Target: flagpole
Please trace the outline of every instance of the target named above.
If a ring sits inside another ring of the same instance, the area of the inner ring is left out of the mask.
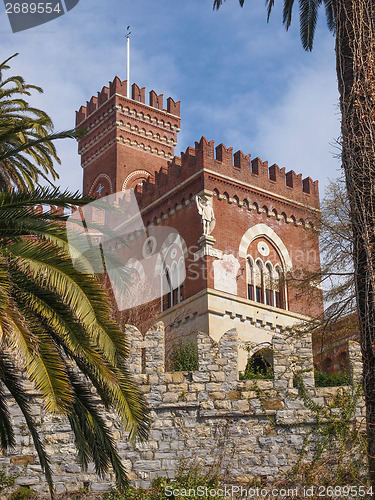
[[[130,36],[131,32],[129,30],[130,26],[127,27],[128,32],[126,36],[127,42],[127,73],[126,77],[127,81],[127,97],[130,98]]]

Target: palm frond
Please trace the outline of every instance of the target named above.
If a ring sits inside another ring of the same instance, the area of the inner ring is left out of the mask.
[[[267,22],[269,22],[270,17],[272,9],[273,9],[274,3],[275,0],[266,0],[265,2],[267,13]]]
[[[324,4],[325,8],[327,23],[328,27],[331,32],[335,33],[336,27],[335,18],[333,8],[332,0],[324,0]]]
[[[214,0],[213,9],[216,10],[214,9],[218,10],[225,0]],[[245,0],[239,0],[239,3],[242,8]]]
[[[63,210],[84,205],[92,200],[67,191],[63,192],[53,188],[42,188],[37,185],[43,179],[51,183],[58,175],[53,165],[59,161],[53,141],[67,137],[81,137],[85,130],[54,133],[52,121],[46,113],[29,105],[25,97],[35,91],[42,92],[42,88],[27,84],[21,76],[2,77],[12,57],[0,64],[0,106],[2,118],[0,122],[0,383],[0,444],[5,449],[15,442],[9,415],[4,387],[8,389],[23,413],[53,496],[51,468],[32,416],[18,367],[19,362],[26,369],[24,376],[28,378],[42,395],[47,410],[66,415],[75,434],[77,447],[83,463],[93,459],[98,473],[103,474],[111,465],[114,469],[119,487],[126,484],[126,472],[117,453],[114,441],[98,406],[99,399],[105,409],[115,409],[129,433],[131,439],[146,437],[149,424],[149,416],[146,402],[125,367],[128,350],[126,337],[112,317],[111,305],[107,293],[96,275],[81,273],[74,267],[71,256],[77,256],[84,269],[93,273],[96,258],[102,263],[102,255],[93,248],[83,255],[66,234],[67,216]],[[118,279],[126,282],[126,274],[118,273]],[[98,227],[102,233],[108,235],[108,230]],[[118,265],[114,256],[110,265]],[[16,354],[18,359],[13,363],[11,358]],[[91,394],[94,387],[97,395]]]
[[[4,79],[3,72],[9,69],[8,63],[16,54],[0,64],[0,104],[2,120],[0,126],[0,191],[8,190],[14,186],[21,190],[30,189],[35,185],[40,185],[40,178],[46,180],[51,183],[59,177],[54,167],[54,163],[60,164],[60,160],[57,154],[54,141],[61,139],[82,137],[84,130],[70,130],[54,133],[52,120],[47,113],[32,106],[25,100],[23,96],[30,96],[33,91],[41,93],[42,89],[38,86],[27,84],[21,76],[14,76]]]
[[[22,412],[31,435],[39,458],[40,464],[45,475],[49,488],[52,500],[54,497],[54,491],[52,475],[52,471],[50,466],[49,459],[39,435],[37,429],[28,400],[28,396],[22,383],[20,375],[9,357],[3,353],[0,359],[0,370],[2,374],[1,379],[16,402]]]
[[[8,245],[6,251],[10,259],[16,259],[15,264],[25,273],[29,273],[36,282],[59,294],[64,302],[75,311],[76,317],[85,325],[87,332],[93,336],[100,347],[111,362],[115,362],[118,355],[126,357],[128,353],[125,339],[118,328],[115,322],[108,319],[110,312],[105,293],[96,277],[82,274],[75,270],[69,256],[65,255],[55,247],[46,242],[41,242],[37,245],[32,240]]]
[[[112,408],[116,409],[123,423],[124,427],[128,430],[130,439],[133,440],[137,439],[142,440],[146,439],[148,435],[148,430],[150,423],[148,406],[143,395],[136,386],[124,363],[120,361],[116,367],[109,364],[108,366],[115,375],[115,380],[111,382],[108,378],[98,377],[88,364],[87,359],[77,356],[64,345],[63,348],[68,358],[73,360],[81,373],[86,375],[96,390],[104,407],[108,410]],[[55,339],[57,343],[60,339]]]
[[[294,2],[294,0],[284,0],[283,13],[283,23],[285,26],[286,30],[288,30],[290,26],[292,18],[292,13]]]
[[[3,452],[11,447],[13,447],[16,445],[15,436],[12,424],[10,418],[10,414],[6,399],[5,393],[2,385],[0,388],[0,439],[1,447]],[[0,373],[0,381],[2,379]]]
[[[111,369],[107,367],[102,354],[87,333],[81,323],[77,321],[72,310],[61,301],[57,295],[39,286],[22,273],[18,273],[18,276],[12,273],[12,278],[18,289],[15,292],[15,300],[25,306],[27,304],[29,309],[50,329],[50,335],[60,347],[66,347],[65,353],[74,353],[75,356],[85,360],[88,368],[99,378],[106,378],[110,381],[116,378]]]
[[[96,471],[99,475],[103,476],[111,465],[115,474],[117,486],[121,488],[128,484],[126,472],[116,449],[115,442],[112,435],[100,413],[97,397],[90,392],[90,387],[81,381],[74,372],[70,371],[70,375],[71,383],[74,389],[75,399],[72,412],[69,416],[69,421],[75,436],[75,443],[79,453],[78,458],[85,468],[91,460],[94,462]]]
[[[59,206],[65,208],[69,208],[73,205],[78,206],[84,205],[93,200],[91,197],[81,195],[77,192],[71,192],[68,190],[62,191],[58,188],[50,187],[38,187],[32,190],[24,192],[25,191],[12,190],[4,192],[0,192],[0,219],[3,215],[2,212],[11,208],[21,209],[25,207],[34,207],[38,205],[50,205]],[[51,219],[51,213],[47,211],[48,218]]]
[[[303,47],[306,51],[311,51],[313,47],[313,43],[315,32],[318,16],[318,8],[321,4],[321,0],[299,0],[300,12],[300,35]]]

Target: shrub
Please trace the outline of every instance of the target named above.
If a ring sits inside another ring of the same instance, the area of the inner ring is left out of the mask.
[[[25,471],[27,467],[27,465],[18,473],[12,475],[8,475],[7,472],[6,466],[7,465],[3,464],[0,470],[0,492],[4,492],[6,490],[10,487],[13,486],[17,478],[22,475]]]
[[[212,470],[208,470],[196,463],[190,464],[182,460],[176,472],[176,478],[172,480],[165,477],[159,477],[153,480],[151,487],[146,489],[136,488],[129,486],[121,491],[115,490],[104,495],[103,500],[164,500],[168,498],[175,500],[178,498],[184,498],[184,500],[195,500],[199,498],[202,500],[218,500],[223,498],[222,495],[211,494],[220,487],[222,483],[217,474]],[[165,495],[174,490],[180,490],[180,495],[176,497],[172,494]],[[197,490],[199,486],[202,490]],[[208,494],[206,495],[206,489]]]
[[[194,371],[199,369],[198,356],[198,349],[197,345],[192,342],[188,340],[180,340],[174,343],[173,350],[169,360],[170,368],[173,371]]]
[[[349,373],[340,373],[328,374],[315,370],[315,387],[327,387],[346,386],[351,384],[351,378]]]
[[[37,497],[37,493],[28,487],[20,487],[10,495],[10,500],[23,500],[34,499]]]
[[[259,379],[274,379],[274,374],[273,367],[266,361],[262,355],[259,355],[256,357],[253,356],[248,360],[246,368],[244,372],[240,372],[239,376],[240,380]],[[259,366],[259,361],[261,362]]]

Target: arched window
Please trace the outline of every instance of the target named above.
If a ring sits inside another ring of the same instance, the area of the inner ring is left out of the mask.
[[[265,285],[265,296],[266,302],[265,300],[266,305],[274,306],[274,286],[273,271],[272,267],[270,263],[266,264]]]
[[[274,377],[273,364],[273,353],[272,349],[268,348],[264,348],[259,350],[249,357],[244,373],[240,372],[240,379],[271,379]]]
[[[255,300],[254,287],[254,270],[252,260],[250,257],[247,258],[246,269],[247,286],[248,298],[250,300]]]
[[[280,264],[276,264],[275,269],[269,261],[265,265],[259,258],[254,262],[252,257],[249,254],[246,259],[246,272],[247,294],[248,299],[254,301],[270,306],[279,308],[286,309],[286,299],[285,276]]]
[[[242,238],[239,250],[240,256],[246,259],[246,276],[247,298],[256,302],[272,307],[276,307],[280,309],[288,309],[286,273],[288,269],[292,267],[290,258],[287,250],[281,239],[267,226],[263,224],[259,224],[246,232]]]
[[[263,303],[264,301],[264,284],[263,267],[262,262],[258,260],[255,265],[254,274],[255,296],[256,303],[257,302]]]
[[[166,302],[166,308],[168,308],[172,307],[173,303],[173,296],[171,282],[171,276],[170,271],[168,267],[166,267],[165,272],[167,284],[167,290],[168,290],[166,294],[167,299]]]
[[[285,285],[284,274],[282,270],[278,265],[275,269],[276,278],[274,283],[275,297],[275,306],[279,308],[285,308]]]
[[[179,303],[183,301],[183,285],[181,282],[181,277],[183,274],[184,259],[180,259],[179,262],[174,261],[170,267],[166,266],[165,271],[166,283],[167,287],[167,291],[164,291],[166,298],[164,301],[163,310],[170,308]]]

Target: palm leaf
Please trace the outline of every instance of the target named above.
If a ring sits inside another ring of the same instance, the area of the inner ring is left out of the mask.
[[[48,457],[37,430],[36,424],[32,415],[28,400],[28,396],[23,386],[19,373],[8,356],[3,353],[0,359],[0,364],[1,380],[7,388],[22,412],[31,435],[39,458],[40,464],[45,475],[49,488],[52,500],[54,497],[54,492],[51,467],[50,466]]]
[[[15,55],[0,64],[0,106],[2,119],[0,126],[0,190],[8,190],[15,186],[21,190],[32,189],[34,185],[39,185],[39,177],[51,183],[58,178],[58,174],[54,167],[54,162],[59,164],[60,160],[57,154],[54,141],[66,138],[82,137],[84,130],[70,130],[54,133],[52,120],[45,112],[29,105],[23,96],[30,96],[33,91],[41,93],[42,89],[38,86],[27,84],[21,76],[14,76],[4,79],[3,74],[9,67],[8,63]]]
[[[94,462],[96,471],[99,475],[103,476],[111,465],[115,474],[117,486],[121,488],[127,485],[126,471],[116,450],[115,442],[98,408],[98,402],[97,397],[93,396],[88,385],[81,382],[75,373],[71,371],[69,372],[71,383],[74,389],[75,399],[73,410],[69,416],[69,421],[75,436],[75,443],[79,453],[78,457],[85,468],[91,460]]]
[[[291,23],[293,6],[294,4],[294,0],[284,0],[283,13],[283,23],[285,26],[287,31],[289,28]],[[269,14],[268,17],[269,19]]]
[[[64,227],[66,216],[49,210],[35,210],[35,205],[52,205],[66,207],[83,204],[88,201],[69,193],[61,193],[53,189],[37,189],[32,192],[12,190],[0,194],[0,324],[3,347],[24,359],[28,377],[42,394],[47,410],[66,414],[76,435],[76,443],[83,461],[92,458],[99,473],[103,473],[110,465],[114,468],[118,484],[125,485],[126,474],[114,446],[114,442],[90,391],[93,386],[105,409],[115,409],[132,439],[144,439],[147,435],[149,420],[146,402],[125,367],[128,348],[126,337],[112,318],[108,296],[97,277],[80,273],[74,268],[70,256],[71,250]],[[50,486],[52,482],[47,458],[22,396],[18,395],[17,403],[21,405]],[[4,447],[9,446],[13,440],[7,417],[7,409],[0,390],[0,441]],[[78,382],[71,374],[73,365],[87,378],[87,383]],[[12,379],[3,381],[13,395],[22,388]],[[89,253],[82,257],[88,269],[92,257]],[[2,352],[0,361],[6,357]]]
[[[306,50],[311,51],[313,46],[313,41],[317,22],[318,14],[318,8],[321,3],[321,0],[299,0],[300,8],[300,35],[303,47]]]

